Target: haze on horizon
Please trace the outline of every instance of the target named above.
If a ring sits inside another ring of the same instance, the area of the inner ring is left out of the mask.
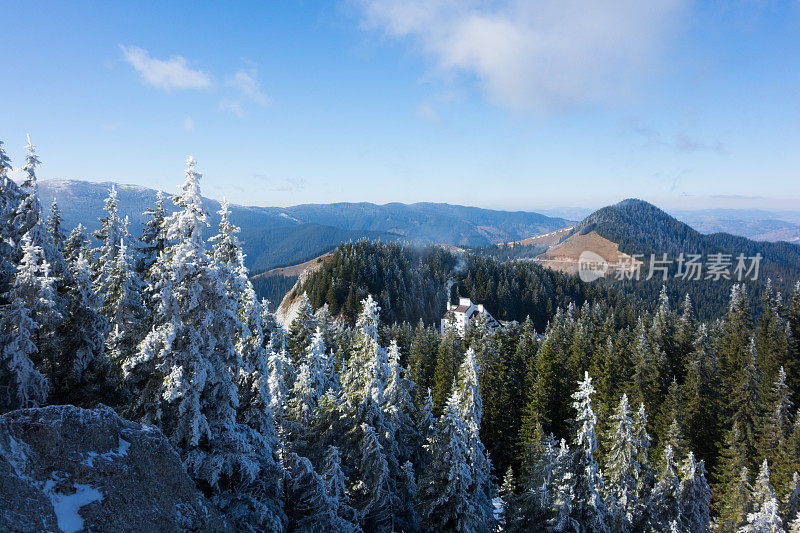
[[[184,159],[191,153],[199,162],[205,195],[247,205],[288,205],[342,201],[399,202],[433,201],[493,208],[530,210],[569,206],[592,208],[636,196],[666,208],[796,209],[800,202],[800,4],[796,2],[695,2],[675,0],[593,2],[552,0],[484,2],[345,0],[336,3],[300,2],[272,5],[251,3],[228,6],[182,2],[138,5],[0,1],[4,79],[0,87],[0,136],[17,166],[23,159],[26,133],[30,133],[43,162],[40,178],[58,177],[137,184],[173,192],[181,180]]]

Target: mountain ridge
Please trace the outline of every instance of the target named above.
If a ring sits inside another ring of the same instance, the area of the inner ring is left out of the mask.
[[[380,205],[367,202],[340,202],[332,204],[306,204],[284,207],[230,205],[232,222],[241,228],[240,237],[247,257],[246,264],[254,272],[261,272],[278,265],[302,260],[331,250],[339,244],[364,238],[390,241],[407,240],[416,243],[439,243],[458,246],[479,246],[523,238],[569,225],[569,221],[532,212],[491,210],[477,207],[421,202],[412,204],[392,203]],[[91,232],[97,229],[97,223],[110,187],[115,184],[118,191],[120,215],[129,217],[131,233],[137,237],[144,219],[142,212],[154,204],[157,191],[144,186],[57,178],[39,181],[40,197],[46,210],[55,197],[62,212],[65,227],[70,229],[80,222]],[[205,206],[209,213],[209,237],[218,223],[219,200],[204,198]],[[168,201],[164,203],[171,211],[172,203]]]

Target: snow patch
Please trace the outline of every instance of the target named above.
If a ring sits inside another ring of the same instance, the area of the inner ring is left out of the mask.
[[[503,513],[503,501],[501,497],[496,497],[492,499],[493,513],[496,520],[498,520],[502,517]]]
[[[284,212],[281,212],[280,215],[282,217],[293,221],[298,223],[302,223],[301,222],[299,219],[295,218]]]
[[[65,494],[59,493],[53,490],[56,481],[51,479],[45,483],[44,491],[51,500],[57,520],[58,527],[64,533],[74,533],[83,530],[83,520],[78,511],[83,507],[91,503],[98,501],[102,501],[103,495],[97,488],[84,484],[74,484],[75,492],[72,494]]]
[[[96,458],[112,461],[116,458],[126,456],[130,447],[130,442],[129,442],[119,437],[118,447],[114,450],[109,451],[101,454],[91,451],[87,453],[87,458],[82,461],[82,464],[93,466],[94,460]]]

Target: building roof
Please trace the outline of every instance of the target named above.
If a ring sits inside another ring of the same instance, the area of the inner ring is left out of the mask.
[[[465,305],[458,305],[454,310],[455,312],[459,312],[463,313],[467,311],[469,308],[469,306]]]

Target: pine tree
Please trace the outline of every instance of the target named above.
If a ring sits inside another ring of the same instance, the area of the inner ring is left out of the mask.
[[[415,397],[415,403],[418,408],[422,408],[426,398],[426,391],[433,386],[434,372],[436,365],[436,355],[438,351],[438,335],[432,330],[426,327],[421,319],[415,329],[408,356],[408,377],[416,384]]]
[[[762,375],[758,366],[755,342],[751,341],[746,364],[740,373],[740,378],[732,392],[730,407],[732,413],[731,422],[738,425],[740,442],[737,444],[746,459],[748,468],[754,468],[758,450],[760,431],[763,426],[762,418],[763,408],[763,400],[761,395],[762,385]]]
[[[778,533],[783,531],[783,522],[778,511],[778,502],[770,482],[770,474],[768,464],[766,459],[764,459],[753,492],[753,511],[747,515],[747,521],[744,526],[738,530],[743,533]]]
[[[89,239],[86,235],[84,226],[79,223],[77,227],[73,229],[67,237],[64,244],[64,258],[69,263],[74,263],[81,256],[91,264],[92,263],[91,254],[91,249]]]
[[[350,506],[347,491],[347,479],[341,468],[341,456],[338,449],[334,446],[329,446],[326,450],[321,471],[324,482],[327,495],[337,506],[336,510],[340,527],[339,531],[359,531],[358,521],[358,517],[354,508]]]
[[[393,433],[391,440],[397,449],[397,462],[401,465],[408,461],[417,457],[416,450],[420,444],[418,431],[415,423],[416,411],[412,398],[414,383],[403,377],[405,371],[400,364],[400,355],[396,340],[392,342],[389,349],[389,380],[384,393],[384,404],[383,408],[389,425]]]
[[[419,482],[419,509],[422,531],[434,532],[442,531],[472,532],[481,530],[476,522],[479,511],[475,508],[471,493],[473,482],[469,454],[469,430],[459,414],[460,408],[457,395],[453,395],[447,403],[434,440],[431,444],[431,461]]]
[[[102,307],[102,313],[109,321],[111,328],[106,343],[108,354],[116,369],[121,369],[124,362],[134,357],[136,353],[138,343],[144,338],[146,331],[143,327],[146,321],[147,311],[144,304],[143,297],[144,287],[135,270],[126,245],[121,243],[112,267],[107,273],[104,287],[106,292]]]
[[[649,339],[646,333],[644,322],[640,319],[635,330],[635,343],[633,349],[633,361],[634,367],[633,371],[631,396],[639,403],[644,403],[651,411],[655,411],[656,406],[660,405],[662,396],[668,391],[664,382],[667,375],[666,358],[660,347]]]
[[[697,330],[693,351],[690,355],[688,372],[682,390],[685,432],[690,447],[700,459],[714,466],[722,431],[719,422],[722,410],[720,394],[722,381],[719,371],[719,362],[711,342],[705,325],[701,325]]]
[[[440,414],[452,391],[452,387],[458,371],[459,363],[458,353],[459,347],[459,340],[455,330],[451,327],[445,334],[440,344],[436,359],[436,365],[434,373],[433,384],[434,414]]]
[[[71,282],[66,290],[65,299],[66,305],[64,321],[59,326],[59,358],[65,366],[71,361],[70,370],[66,372],[65,382],[60,391],[58,401],[80,405],[91,406],[100,401],[109,405],[118,405],[129,399],[119,388],[119,381],[111,371],[104,347],[106,336],[109,332],[108,320],[100,313],[101,299],[92,289],[91,268],[87,260],[81,254],[76,261],[70,263],[70,274]]]
[[[100,221],[100,228],[93,234],[100,243],[94,268],[95,274],[95,290],[106,298],[109,292],[109,279],[114,268],[120,248],[128,238],[125,223],[118,213],[118,198],[116,186],[112,184],[104,208],[107,214]]]
[[[800,397],[800,363],[796,363],[800,360],[800,281],[798,281],[795,286],[786,308],[786,320],[789,332],[789,353],[788,360],[794,362],[792,366],[787,367],[789,387],[794,398]]]
[[[560,532],[573,531],[580,532],[583,525],[573,516],[576,496],[575,491],[576,480],[572,470],[572,455],[564,439],[562,438],[553,473],[553,480],[552,495],[543,494],[543,499],[547,498],[550,504],[548,524],[553,531]]]
[[[301,358],[312,338],[313,332],[316,330],[317,324],[313,309],[306,293],[303,293],[296,304],[297,310],[295,317],[289,327],[289,332],[286,339],[288,352],[297,363]]]
[[[21,243],[22,257],[18,265],[13,285],[9,294],[9,298],[18,311],[16,329],[22,328],[33,333],[33,341],[36,347],[35,351],[24,348],[25,352],[33,361],[35,368],[48,379],[50,393],[62,390],[65,373],[69,371],[58,358],[58,342],[57,329],[62,319],[56,294],[55,281],[50,275],[50,265],[45,260],[42,248],[33,244],[30,232],[22,236]],[[22,325],[26,320],[18,313],[23,313],[22,307],[29,313],[29,317],[36,325]]]
[[[159,190],[156,196],[156,204],[142,214],[147,217],[143,225],[142,232],[140,237],[139,254],[139,260],[136,270],[142,279],[146,279],[150,270],[157,260],[160,254],[164,252],[170,243],[166,237],[166,221],[167,213],[164,206],[164,197],[163,192]]]
[[[506,470],[499,492],[500,502],[500,506],[498,520],[498,525],[501,530],[506,531],[511,528],[514,521],[514,514],[516,505],[515,498],[515,481],[513,469],[510,465]]]
[[[723,531],[737,531],[740,526],[744,525],[748,516],[752,509],[753,501],[752,488],[749,481],[749,472],[747,467],[743,467],[737,476],[727,483],[722,494],[723,496],[719,520],[720,526]]]
[[[609,435],[610,447],[606,460],[607,489],[608,499],[613,515],[614,529],[625,530],[640,526],[646,505],[647,493],[641,490],[647,485],[643,477],[645,473],[638,460],[642,455],[641,444],[635,436],[635,423],[630,411],[627,396],[623,394],[619,404],[612,415],[612,431]]]
[[[681,467],[680,491],[682,514],[681,519],[686,530],[695,533],[710,531],[711,518],[710,513],[710,503],[712,492],[706,480],[704,461],[695,461],[694,454],[690,451]]]
[[[774,295],[771,280],[768,279],[762,292],[761,304],[762,312],[757,324],[755,334],[756,349],[759,356],[760,365],[764,375],[765,383],[774,383],[778,376],[779,369],[783,367],[790,371],[795,369],[786,367],[789,363],[794,367],[795,363],[789,360],[789,333],[787,329],[787,322],[780,316],[781,308],[780,295]]]
[[[49,389],[47,379],[35,368],[31,358],[37,351],[33,338],[39,326],[30,316],[30,311],[21,297],[15,297],[11,304],[7,304],[3,310],[2,333],[0,340],[0,414],[11,410],[30,407],[38,407],[46,402]]]
[[[380,530],[384,528],[390,528],[393,521],[392,505],[393,493],[392,481],[390,475],[389,464],[375,428],[365,423],[360,426],[360,431],[356,438],[358,445],[358,453],[356,465],[358,476],[352,488],[351,493],[355,506],[358,511],[362,527],[368,530]]]
[[[752,326],[749,308],[749,301],[745,285],[734,284],[731,290],[730,300],[727,314],[724,319],[718,348],[721,364],[721,374],[724,378],[724,387],[727,394],[732,394],[738,383],[742,372],[749,362]]]
[[[669,529],[671,523],[682,524],[682,517],[684,513],[680,489],[680,477],[677,463],[671,446],[667,445],[664,452],[663,467],[653,490],[651,505],[652,523],[656,530],[664,530]]]
[[[494,521],[494,514],[492,506],[495,490],[491,480],[491,462],[487,452],[480,438],[480,432],[483,413],[483,406],[478,379],[478,369],[474,351],[470,347],[464,356],[464,360],[459,369],[454,391],[452,396],[456,399],[460,416],[468,429],[468,441],[472,483],[471,490],[472,505],[476,514],[475,519],[479,525],[478,529],[491,528]]]
[[[787,383],[786,372],[780,367],[770,394],[772,400],[771,411],[766,418],[766,423],[761,435],[760,448],[760,455],[764,457],[770,457],[773,465],[772,472],[772,478],[774,485],[782,491],[788,488],[792,473],[795,467],[796,460],[791,454],[789,443],[792,427],[790,415],[793,405]]]
[[[278,422],[280,428],[280,422],[288,417],[290,405],[290,391],[294,386],[295,374],[291,358],[283,351],[270,353],[268,361],[269,369],[268,385],[270,394],[270,408],[273,412]]]
[[[269,528],[283,524],[284,519],[278,499],[280,488],[270,472],[270,458],[275,456],[269,439],[245,424],[237,423],[238,389],[232,369],[243,367],[241,357],[231,340],[241,335],[242,324],[237,318],[236,303],[228,297],[223,275],[205,251],[201,230],[207,223],[199,188],[200,174],[196,171],[194,159],[189,157],[182,194],[174,200],[180,209],[168,219],[167,237],[177,242],[156,263],[155,290],[163,297],[155,311],[151,330],[140,344],[138,353],[123,364],[126,376],[139,392],[130,410],[131,415],[145,422],[158,425],[178,450],[187,470],[201,488],[211,495],[212,499],[235,516],[238,527]]]
[[[800,513],[800,474],[794,471],[784,503],[781,510],[784,517],[784,522],[788,524]]]
[[[286,473],[286,513],[288,517],[288,530],[309,533],[320,531],[340,531],[344,533],[356,532],[361,530],[339,517],[340,502],[328,495],[325,479],[315,471],[309,459],[290,452],[286,456],[283,463]]]
[[[63,220],[56,200],[54,199],[51,205],[50,214],[46,220],[45,225],[56,248],[63,249],[65,241],[65,236],[62,229]]]
[[[573,489],[573,499],[571,507],[571,515],[575,521],[588,531],[609,531],[609,512],[601,496],[604,486],[599,467],[594,456],[597,450],[597,442],[595,430],[596,422],[596,417],[592,408],[591,397],[595,390],[591,383],[589,375],[585,372],[583,380],[578,383],[578,391],[573,394],[573,407],[577,412],[575,419],[576,430],[573,450],[572,467],[575,478]]]
[[[8,177],[8,171],[12,169],[10,161],[0,141],[0,306],[9,303],[5,297],[10,288],[16,270],[15,259],[16,253],[15,246],[20,236],[19,229],[15,223],[16,210],[22,199],[22,192],[17,184]]]

